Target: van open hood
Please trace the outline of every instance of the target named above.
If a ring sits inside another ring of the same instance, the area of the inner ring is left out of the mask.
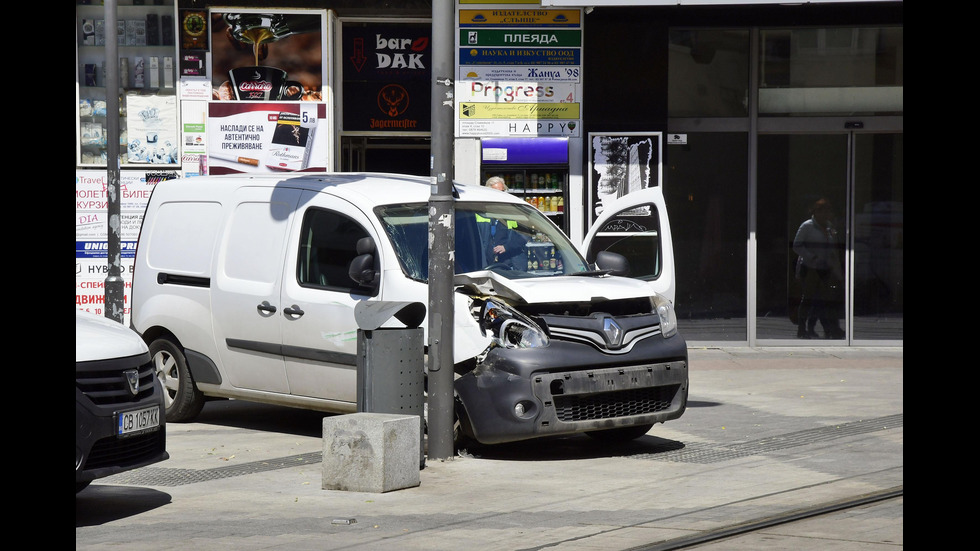
[[[592,275],[543,277],[520,280],[509,279],[494,272],[484,270],[455,275],[454,283],[462,291],[470,295],[495,296],[525,304],[574,302],[590,302],[651,296],[652,292],[649,286],[643,282],[635,279],[606,275]]]

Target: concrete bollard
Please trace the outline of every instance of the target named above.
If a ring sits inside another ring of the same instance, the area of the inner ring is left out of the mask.
[[[421,439],[419,417],[415,415],[405,415],[361,412],[324,418],[323,431],[322,489],[381,493],[420,485],[420,467],[419,463]]]

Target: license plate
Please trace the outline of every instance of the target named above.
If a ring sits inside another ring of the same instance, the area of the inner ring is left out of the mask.
[[[119,413],[117,435],[124,436],[139,433],[154,429],[160,425],[160,419],[159,406],[152,407]]]

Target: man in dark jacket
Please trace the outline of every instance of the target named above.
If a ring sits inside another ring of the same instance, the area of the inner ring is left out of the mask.
[[[486,255],[487,265],[501,264],[512,269],[524,269],[525,263],[522,254],[525,249],[525,239],[517,232],[509,228],[507,223],[491,217],[489,224],[486,243]],[[495,176],[488,179],[485,185],[494,189],[506,192],[507,188],[503,178]]]

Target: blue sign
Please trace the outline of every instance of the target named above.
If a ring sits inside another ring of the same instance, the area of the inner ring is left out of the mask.
[[[459,49],[459,65],[495,65],[499,66],[512,65],[580,65],[581,48],[503,48],[472,47]]]

